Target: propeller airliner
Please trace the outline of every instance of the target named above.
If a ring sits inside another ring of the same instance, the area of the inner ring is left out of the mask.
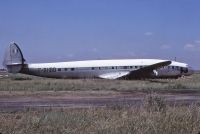
[[[163,78],[178,78],[178,77],[191,75],[193,73],[192,68],[188,66],[188,64],[175,61],[168,60],[154,59],[122,59],[100,60],[96,60],[76,61],[64,62],[48,63],[28,64],[25,59],[19,46],[15,43],[11,43],[8,47],[6,51],[4,59],[3,64],[7,69],[9,73],[19,73],[33,75],[42,77],[55,78],[78,78],[82,79],[87,78],[87,79],[91,78],[110,79],[128,79]]]

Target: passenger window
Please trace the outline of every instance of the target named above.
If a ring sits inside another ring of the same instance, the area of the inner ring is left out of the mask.
[[[124,65],[124,69],[127,69],[129,67],[125,66]]]
[[[174,66],[172,66],[172,69],[174,69]]]
[[[61,71],[61,68],[58,68],[58,71]]]
[[[69,69],[65,68],[65,72],[66,71]]]
[[[72,68],[71,67],[71,71],[74,71],[76,69]]]
[[[94,70],[94,67],[92,67],[92,70]]]
[[[111,68],[114,69],[114,67]]]

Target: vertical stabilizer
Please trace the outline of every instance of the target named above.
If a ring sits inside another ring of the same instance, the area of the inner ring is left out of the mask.
[[[13,73],[17,73],[21,71],[24,65],[25,60],[21,51],[19,47],[16,43],[11,43],[6,50],[4,59],[3,63],[4,67],[6,67],[8,70],[8,72]]]

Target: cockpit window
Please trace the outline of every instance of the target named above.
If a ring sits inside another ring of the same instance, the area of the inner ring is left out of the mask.
[[[188,73],[188,68],[185,68],[184,71],[186,73]]]
[[[181,67],[181,69],[180,67],[181,73],[188,73],[188,68]]]

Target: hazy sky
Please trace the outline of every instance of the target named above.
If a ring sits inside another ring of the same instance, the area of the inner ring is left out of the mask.
[[[11,41],[15,41],[21,48],[25,58],[29,63],[42,62],[67,61],[73,60],[96,59],[127,58],[151,58],[168,59],[173,60],[176,56],[178,61],[185,62],[189,64],[196,69],[200,69],[200,0],[0,0],[0,63],[2,63],[5,48]]]

